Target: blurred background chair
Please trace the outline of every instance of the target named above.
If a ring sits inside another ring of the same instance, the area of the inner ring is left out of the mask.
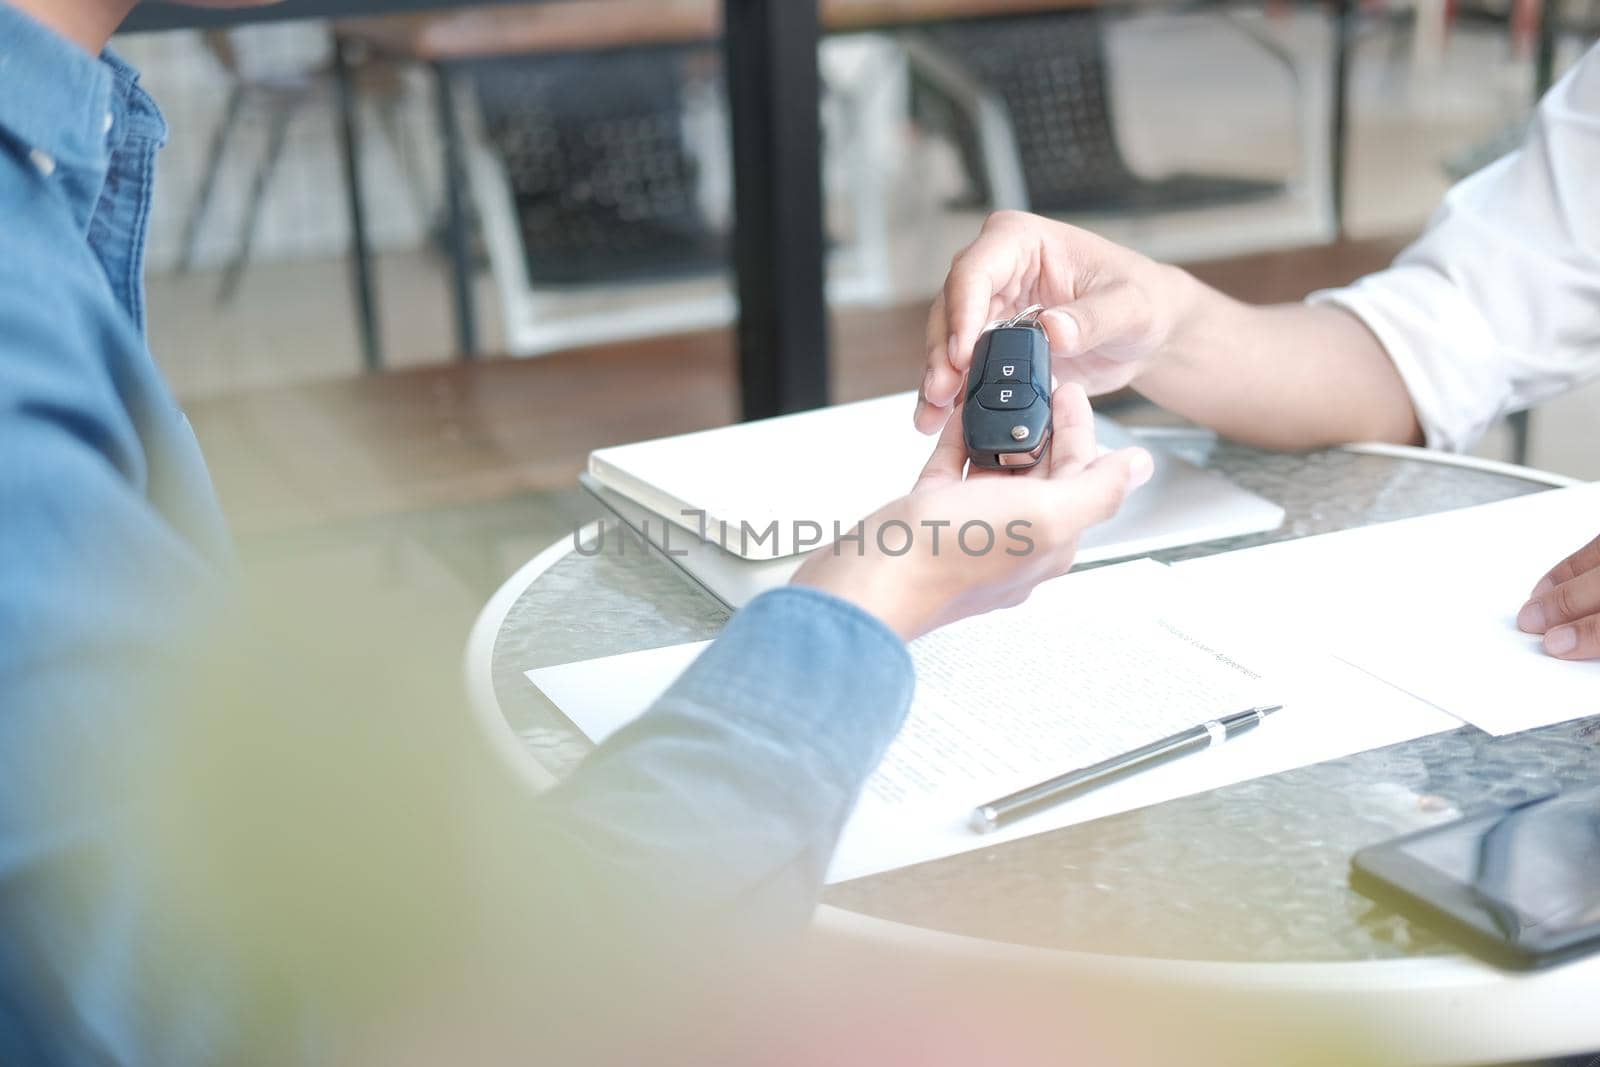
[[[722,281],[728,254],[726,227],[701,192],[717,157],[694,139],[688,108],[696,94],[696,71],[714,64],[713,51],[697,44],[601,53],[502,57],[463,63],[456,78],[473,201],[499,298],[507,351],[527,356],[577,344],[718,324],[731,318],[733,308]]]
[[[727,252],[724,236],[715,230],[698,197],[699,159],[685,134],[685,67],[710,60],[709,49],[679,47],[603,54],[504,58],[473,63],[465,72],[480,112],[482,135],[503,166],[524,253],[524,268],[530,284],[559,286],[606,280],[629,281],[708,273],[722,268]]]
[[[974,187],[974,199],[985,205],[1054,214],[1070,212],[1115,213],[1172,210],[1251,201],[1282,194],[1285,182],[1229,175],[1178,173],[1155,177],[1137,174],[1126,162],[1114,127],[1102,12],[1095,8],[1034,16],[967,21],[905,32],[917,89],[913,99],[917,118],[926,125],[946,130],[959,147]]]
[[[223,115],[212,134],[198,191],[184,225],[178,267],[187,273],[196,265],[203,231],[214,203],[219,178],[242,123],[256,118],[265,125],[265,144],[254,169],[231,256],[222,275],[216,295],[220,303],[235,297],[257,234],[263,204],[285,152],[291,126],[298,116],[328,105],[336,88],[331,52],[312,64],[288,66],[246,63],[229,30],[207,30],[200,35],[205,47],[228,77],[229,87]],[[437,213],[424,192],[415,147],[400,116],[407,90],[395,67],[380,63],[363,64],[357,85],[362,99],[370,104],[395,156],[401,163],[406,187],[419,216],[426,219]]]
[[[459,63],[451,79],[465,139],[473,202],[499,298],[506,351],[516,355],[732,323],[736,309],[728,277],[731,181],[720,56],[714,45],[696,43],[569,54],[499,57]],[[830,219],[830,296],[838,303],[874,303],[890,293],[887,165],[903,109],[889,99],[905,77],[900,51],[884,37],[855,36],[823,45],[825,170],[833,176],[830,201],[848,206]]]

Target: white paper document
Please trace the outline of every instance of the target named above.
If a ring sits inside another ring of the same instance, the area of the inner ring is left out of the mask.
[[[1344,664],[1194,620],[1200,615],[1171,570],[1142,560],[1047,582],[1022,606],[956,623],[911,644],[918,684],[912,711],[845,827],[828,879],[842,881],[1453,728],[1458,721]],[[972,808],[1023,786],[1122,753],[1215,717],[1262,703],[1283,703],[1284,710],[1244,737],[1087,794],[985,836],[967,826]],[[587,735],[597,742],[646,709],[706,645],[701,642],[530,671],[527,676]]]
[[[1514,619],[1537,581],[1550,567],[1600,533],[1600,483],[1532,494],[1501,502],[1196,559],[1176,566],[1191,587],[1208,592],[1216,603],[1251,606],[1254,613],[1326,646],[1331,653],[1489,732],[1502,735],[1600,713],[1600,661],[1567,662],[1543,655],[1539,637],[1520,632]]]

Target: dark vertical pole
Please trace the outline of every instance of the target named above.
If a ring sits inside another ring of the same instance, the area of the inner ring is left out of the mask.
[[[1553,83],[1554,60],[1560,21],[1560,0],[1541,0],[1535,59],[1535,100],[1543,97]]]
[[[334,50],[340,135],[351,237],[352,280],[356,298],[363,365],[368,373],[379,371],[383,363],[366,227],[356,103],[346,42],[336,36]]]
[[[1531,413],[1528,409],[1511,413],[1506,417],[1511,437],[1511,462],[1520,465],[1527,465],[1531,440]]]
[[[737,277],[739,365],[742,415],[749,420],[824,405],[829,399],[821,178],[820,83],[817,60],[819,19],[816,0],[724,0],[724,53],[732,133],[735,221],[733,257]]]
[[[473,272],[466,202],[464,153],[460,123],[448,67],[439,63],[434,69],[438,111],[443,147],[444,180],[447,215],[446,242],[451,263],[452,293],[457,348],[460,359],[471,360],[477,355],[477,334],[472,290]]]
[[[1333,0],[1333,22],[1334,42],[1331,127],[1330,132],[1331,171],[1330,180],[1331,209],[1335,238],[1343,238],[1345,231],[1345,205],[1348,129],[1348,81],[1355,16],[1354,0]]]

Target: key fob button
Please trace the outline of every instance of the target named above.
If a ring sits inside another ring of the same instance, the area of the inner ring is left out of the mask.
[[[1014,385],[1003,382],[984,384],[977,392],[976,397],[977,402],[981,407],[992,410],[1020,410],[1028,407],[1035,401],[1035,393],[1030,386],[1019,384]]]
[[[1026,359],[1008,359],[991,356],[985,370],[984,383],[1003,383],[1027,385],[1031,383],[1031,370],[1030,361]]]
[[[975,352],[975,366],[978,356],[982,358],[982,382],[1031,383],[1034,359],[1043,336],[1041,331],[1033,327],[999,327],[982,334]]]

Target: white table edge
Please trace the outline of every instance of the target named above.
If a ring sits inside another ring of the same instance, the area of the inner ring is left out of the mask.
[[[598,519],[548,546],[516,571],[500,586],[480,611],[469,633],[463,657],[464,681],[471,711],[498,753],[514,771],[537,790],[548,789],[556,783],[556,777],[528,753],[524,744],[504,716],[494,689],[493,654],[497,637],[512,607],[528,587],[571,551],[573,546],[597,534],[600,525]]]
[[[1416,460],[1482,471],[1562,488],[1585,484],[1582,479],[1517,464],[1462,454],[1442,452],[1421,447],[1377,442],[1365,442],[1342,446],[1341,450],[1356,453]]]

